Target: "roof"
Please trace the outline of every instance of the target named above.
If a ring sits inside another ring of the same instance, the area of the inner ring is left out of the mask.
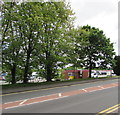
[[[89,70],[64,70],[63,74],[64,73],[75,72],[80,72],[81,71],[85,72],[89,72]],[[105,72],[108,71],[113,71],[111,70],[94,70],[97,71]],[[93,71],[93,70],[92,69],[92,71]]]
[[[80,72],[80,70],[65,70],[64,73],[73,72]]]
[[[112,70],[95,70],[98,71],[114,71]]]
[[[90,70],[83,70],[81,71],[87,72]]]

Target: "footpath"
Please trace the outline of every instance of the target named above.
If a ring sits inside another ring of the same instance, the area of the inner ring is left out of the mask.
[[[33,90],[39,90],[37,89],[41,90],[40,89],[52,88],[57,87],[68,86],[78,84],[90,83],[91,82],[102,81],[115,79],[119,79],[119,77],[110,77],[112,78],[107,78],[97,79],[85,80],[81,81],[77,81],[63,82],[52,84],[42,85],[32,86],[24,87],[10,88],[6,89],[2,89],[2,94],[6,94],[20,92],[28,91]]]

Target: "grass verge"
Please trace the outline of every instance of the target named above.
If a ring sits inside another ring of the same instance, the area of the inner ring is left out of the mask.
[[[15,88],[28,87],[38,86],[47,85],[57,84],[62,83],[69,82],[82,81],[88,80],[99,79],[111,78],[120,77],[120,76],[111,76],[113,77],[108,77],[94,78],[84,78],[76,79],[61,81],[57,81],[47,82],[33,83],[29,83],[25,84],[23,83],[9,84],[0,85],[4,91],[5,88],[6,89]]]

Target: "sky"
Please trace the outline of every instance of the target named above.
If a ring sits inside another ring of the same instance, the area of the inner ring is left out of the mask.
[[[70,2],[71,8],[75,14],[76,18],[75,23],[76,28],[78,26],[88,25],[87,24],[93,27],[99,28],[99,29],[104,31],[104,35],[105,34],[107,38],[110,38],[111,42],[114,43],[114,48],[117,55],[118,55],[118,4],[119,0],[65,0],[69,2]]]

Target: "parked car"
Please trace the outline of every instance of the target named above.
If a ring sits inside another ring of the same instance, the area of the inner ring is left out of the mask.
[[[91,77],[93,78],[97,78],[98,76],[98,74],[96,73],[91,73]]]
[[[0,76],[0,80],[5,80],[5,76]]]
[[[5,80],[5,78],[7,75],[7,73],[1,73],[0,76],[0,80]]]
[[[34,80],[35,77],[33,76],[31,76],[26,78],[29,80]]]

